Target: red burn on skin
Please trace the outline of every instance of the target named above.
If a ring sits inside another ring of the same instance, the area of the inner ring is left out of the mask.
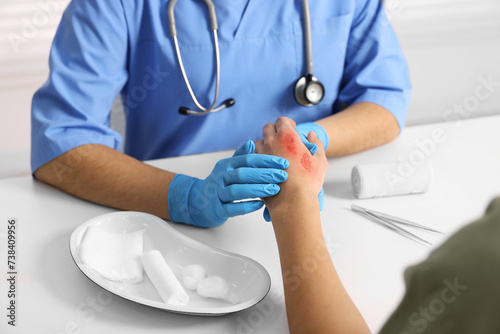
[[[287,135],[283,138],[282,143],[290,153],[296,154],[297,152],[295,144],[295,141],[292,135]]]
[[[297,152],[297,149],[294,137],[291,135],[287,135],[283,137],[282,141],[282,145],[286,148],[288,152],[293,154],[297,156],[297,158],[300,154],[300,152]],[[311,171],[312,167],[311,157],[309,153],[307,152],[303,153],[300,157],[300,162],[303,167],[308,171]]]
[[[310,171],[312,167],[312,163],[310,157],[311,156],[307,153],[304,153],[300,159],[300,161],[303,167],[308,171]]]

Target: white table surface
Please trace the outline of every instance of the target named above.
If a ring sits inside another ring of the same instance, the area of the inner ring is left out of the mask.
[[[406,267],[424,258],[434,248],[423,246],[362,218],[347,209],[353,203],[431,226],[450,234],[482,214],[491,199],[500,194],[500,115],[452,123],[436,124],[406,128],[401,136],[393,143],[359,154],[329,160],[329,168],[324,185],[325,197],[322,221],[325,238],[337,269],[347,289],[373,331],[377,331],[398,304],[404,292],[403,272]],[[173,225],[179,230],[195,239],[222,249],[248,256],[260,262],[270,273],[272,280],[271,292],[265,299],[266,308],[255,307],[239,313],[221,317],[210,318],[179,315],[156,310],[116,297],[109,301],[99,288],[82,274],[72,261],[69,251],[69,237],[73,230],[88,219],[115,210],[83,201],[27,177],[0,180],[0,277],[7,273],[6,246],[7,218],[18,217],[18,274],[17,327],[7,326],[6,310],[8,286],[5,278],[0,279],[0,333],[121,333],[288,333],[278,253],[271,224],[262,220],[262,211],[231,219],[219,228],[207,230],[181,225]],[[355,164],[396,161],[401,157],[406,159],[418,149],[416,141],[431,138],[434,129],[443,129],[445,138],[444,142],[438,143],[427,159],[434,166],[435,180],[433,188],[426,194],[363,200],[355,200],[350,185],[350,171]],[[218,159],[228,156],[230,152],[216,153],[152,161],[155,166],[204,178]],[[446,238],[433,235],[424,235],[439,245]]]

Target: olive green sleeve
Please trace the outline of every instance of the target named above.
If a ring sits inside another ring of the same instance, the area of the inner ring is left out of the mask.
[[[476,222],[466,226],[453,235],[440,247],[430,254],[424,262],[408,268],[404,275],[406,286],[406,294],[398,307],[381,330],[380,334],[397,334],[420,333],[439,334],[450,333],[473,334],[500,333],[500,198],[496,198],[489,206],[484,216]]]

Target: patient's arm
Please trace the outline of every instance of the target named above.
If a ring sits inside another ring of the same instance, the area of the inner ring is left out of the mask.
[[[280,187],[279,195],[264,200],[270,213],[278,245],[284,283],[285,297],[290,333],[370,333],[364,320],[344,288],[334,267],[324,240],[320,218],[318,197],[327,168],[327,161],[322,144],[313,132],[309,134],[308,140],[318,146],[318,152],[312,156],[301,141],[295,130],[295,121],[282,117],[274,124],[267,124],[264,129],[264,139],[256,142],[256,153],[281,156],[289,160],[290,166],[287,170],[289,177]],[[303,272],[302,276],[297,276],[292,268],[299,268]]]
[[[385,144],[395,139],[400,132],[400,128],[396,119],[393,114],[384,108],[376,104],[368,102],[361,102],[353,105],[341,112],[331,115],[315,122],[324,128],[328,135],[330,140],[330,144],[326,152],[328,157],[347,155],[366,150]]]

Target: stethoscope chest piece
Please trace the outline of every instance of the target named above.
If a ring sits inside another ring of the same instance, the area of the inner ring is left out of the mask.
[[[308,75],[303,76],[296,82],[294,90],[294,95],[296,100],[300,105],[308,107],[318,104],[323,99],[324,95],[324,87],[318,79],[312,75],[308,74]]]

